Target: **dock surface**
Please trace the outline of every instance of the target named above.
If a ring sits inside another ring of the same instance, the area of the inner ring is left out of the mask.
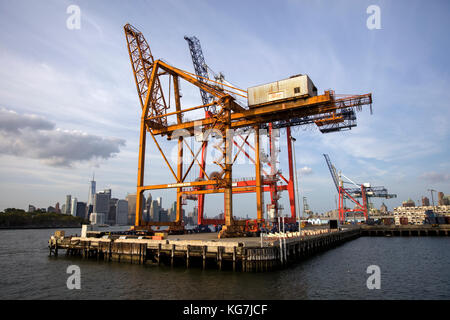
[[[113,238],[106,235],[102,237],[86,237],[55,235],[50,238],[49,243],[50,255],[58,255],[59,251],[64,250],[66,255],[109,261],[114,261],[138,264],[149,264],[206,268],[231,269],[235,271],[269,271],[281,268],[318,252],[327,250],[347,241],[363,236],[450,236],[450,225],[434,226],[427,225],[417,226],[410,225],[400,226],[343,226],[341,230],[331,230],[324,228],[307,229],[300,232],[275,234],[269,236],[257,237],[226,238],[218,239],[216,233],[201,233],[177,235],[169,235],[167,239],[157,240],[141,238]]]
[[[109,261],[115,261],[139,264],[148,264],[183,265],[188,268],[193,267],[227,269],[231,269],[235,271],[270,271],[287,265],[317,252],[323,251],[360,236],[360,227],[351,227],[340,231],[324,229],[304,230],[301,237],[298,233],[277,234],[270,236],[217,239],[217,233],[204,233],[177,235],[171,235],[166,239],[162,240],[142,239],[113,239],[106,237],[101,238],[65,236],[52,236],[49,241],[50,254],[57,255],[60,250],[65,250],[66,255],[78,256]]]

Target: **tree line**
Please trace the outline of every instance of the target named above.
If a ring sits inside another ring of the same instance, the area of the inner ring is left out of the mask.
[[[26,212],[24,209],[8,208],[1,212],[0,213],[0,227],[4,228],[25,227],[75,227],[80,226],[83,224],[88,224],[88,221],[80,217],[76,217],[69,215],[49,212],[39,209],[33,212]]]

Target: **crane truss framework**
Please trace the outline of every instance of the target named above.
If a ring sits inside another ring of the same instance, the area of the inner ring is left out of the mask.
[[[129,24],[124,26],[128,49],[140,103],[142,110],[147,102],[146,100],[149,99],[151,106],[150,110],[152,116],[160,116],[165,114],[168,108],[162,91],[160,80],[158,78],[153,84],[153,88],[149,89],[150,77],[152,73],[154,61],[150,48],[142,33]],[[161,125],[167,125],[166,118],[162,117],[159,117],[154,120]],[[149,92],[151,92],[151,96],[147,96]]]
[[[358,212],[362,211],[366,219],[368,219],[368,211],[369,198],[384,198],[388,199],[397,197],[397,194],[389,194],[386,188],[382,186],[371,186],[367,187],[362,184],[359,188],[344,188],[342,179],[338,175],[335,168],[327,154],[323,154],[325,159],[337,191],[339,196],[339,207],[338,205],[339,220],[344,223],[347,213],[352,212]],[[344,199],[349,199],[355,204],[358,209],[345,209]],[[362,204],[355,199],[361,198],[364,204]]]
[[[270,192],[271,203],[270,208],[274,209],[274,214],[275,222],[280,209],[278,202],[280,196],[278,192],[287,190],[289,194],[289,199],[291,212],[291,216],[288,220],[295,223],[296,217],[296,206],[293,176],[293,167],[290,126],[286,126],[288,153],[289,181],[280,173],[275,170],[276,164],[268,163],[272,174],[270,175],[262,169],[264,176],[262,179],[262,192]],[[208,68],[206,64],[200,42],[195,36],[191,37],[183,37],[188,43],[189,48],[195,71],[198,80],[203,81],[209,79]],[[183,199],[197,200],[198,225],[219,224],[224,224],[224,219],[211,219],[205,218],[204,212],[205,198],[205,194],[193,195],[188,195],[184,194]],[[240,145],[233,138],[233,144],[239,149],[233,160],[233,164],[241,151],[245,156],[249,160],[256,166],[256,161],[243,149],[244,145],[248,146],[254,151],[256,150],[248,140],[250,130],[247,130],[247,134],[245,140],[239,133],[238,137],[244,142]],[[253,192],[250,190],[241,191],[238,187],[247,186],[251,186],[256,187],[257,183],[256,178],[251,179],[242,179],[233,183],[233,193],[244,193]],[[205,175],[206,155],[207,143],[202,146],[201,161],[198,180],[205,180]],[[214,98],[205,91],[200,89],[203,104],[208,105]],[[269,131],[269,137],[272,147],[273,135],[272,137],[273,124],[271,123],[267,128]],[[286,183],[286,185],[278,185],[278,181],[281,177]],[[212,117],[208,107],[205,112],[205,117]],[[273,159],[273,148],[270,148],[270,158]],[[215,109],[211,108],[212,113],[215,113]]]
[[[232,196],[233,192],[232,167],[233,131],[239,128],[253,128],[255,132],[255,186],[235,186],[236,190],[256,192],[257,198],[257,217],[262,220],[262,200],[263,184],[261,170],[259,135],[259,128],[271,122],[287,122],[291,119],[305,119],[314,118],[314,120],[328,119],[345,110],[357,108],[372,103],[371,94],[360,95],[336,99],[333,91],[327,91],[322,95],[307,98],[289,99],[278,101],[250,109],[244,108],[234,101],[232,94],[238,92],[241,96],[243,90],[225,85],[218,87],[212,80],[200,81],[195,75],[172,66],[160,60],[153,60],[149,47],[142,34],[130,25],[125,25],[125,30],[130,58],[142,109],[140,135],[135,228],[146,228],[152,225],[168,225],[175,229],[182,229],[182,201],[183,193],[197,194],[224,193],[224,211],[225,225],[222,229],[221,236],[233,235],[241,231],[245,221],[233,220]],[[218,174],[208,178],[201,181],[187,181],[188,174],[194,164],[201,149],[197,153],[189,166],[185,170],[183,162],[183,136],[180,131],[193,137],[199,126],[208,133],[202,143],[203,148],[212,130],[220,133],[224,139],[220,149],[222,156],[216,164],[219,168]],[[147,190],[166,189],[177,189],[177,211],[176,220],[171,222],[145,222],[142,218],[142,193]],[[144,185],[144,170],[147,132],[149,133],[174,179],[172,183],[149,185]],[[215,99],[210,104],[186,108],[182,108],[179,90],[179,79],[188,82],[210,94]],[[177,136],[178,152],[176,172],[172,167],[156,138],[158,136],[166,136],[170,140]],[[163,76],[173,77],[173,87],[176,111],[168,113],[161,84],[165,82],[159,79]],[[205,108],[212,105],[217,108],[217,112],[208,117],[184,122],[182,115],[191,111]],[[168,116],[176,116],[177,124],[168,124]],[[199,189],[185,191],[187,187]]]
[[[199,81],[206,82],[203,80],[208,78],[208,72],[207,68],[201,47],[200,42],[195,36],[191,37],[184,36],[184,38],[188,43],[192,59],[194,66],[195,72]],[[204,106],[212,102],[213,98],[206,90],[200,89],[201,97]]]
[[[256,177],[233,180],[233,194],[256,192],[256,186],[261,185],[262,192],[270,192],[271,204],[275,211],[275,217],[277,217],[279,208],[278,201],[280,196],[277,192],[284,191],[288,191],[291,214],[291,217],[286,219],[287,223],[296,221],[295,191],[294,190],[294,173],[292,157],[291,132],[290,127],[286,127],[286,132],[288,157],[289,175],[288,180],[280,171],[272,170],[273,165],[270,161],[267,164],[271,171],[267,172],[261,163],[261,181],[257,181]],[[209,219],[204,216],[204,193],[194,195],[192,191],[203,189],[213,189],[213,186],[203,186],[205,187],[183,188],[183,198],[198,201],[198,225],[220,224],[224,224],[224,219]],[[233,138],[233,145],[237,148],[237,152],[233,157],[233,164],[235,163],[239,155],[242,154],[251,162],[256,166],[256,148],[248,141],[250,135],[255,130],[247,130],[245,137],[240,133],[236,136],[241,139],[237,141]],[[205,177],[209,179],[205,171],[205,156],[206,144],[202,146],[202,154],[201,163],[198,163],[200,168],[198,181],[203,181]],[[262,210],[264,206],[262,206],[258,219],[262,220],[264,215]],[[248,147],[253,151],[254,157],[243,148]],[[274,139],[271,130],[268,134],[270,142]],[[193,157],[194,152],[186,144]],[[278,184],[279,180],[283,180],[285,184]],[[271,157],[274,152],[271,147],[270,151]],[[259,136],[265,134],[263,129]]]

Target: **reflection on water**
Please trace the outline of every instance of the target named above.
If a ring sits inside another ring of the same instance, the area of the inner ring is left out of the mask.
[[[164,266],[144,266],[82,259],[61,255],[57,258],[48,256],[47,240],[54,230],[0,230],[0,299],[450,299],[450,277],[447,269],[450,264],[449,238],[431,237],[403,237],[375,238],[363,237],[293,265],[286,269],[269,273],[246,273],[227,271],[175,268]],[[81,290],[68,290],[66,286],[67,276],[66,269],[71,263],[81,267]],[[368,266],[373,264],[381,267],[381,290],[368,290],[366,286],[367,275],[366,270]],[[66,234],[81,233],[76,229],[66,229]]]

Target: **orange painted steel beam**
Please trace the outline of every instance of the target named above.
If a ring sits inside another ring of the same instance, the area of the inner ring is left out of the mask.
[[[262,185],[261,169],[260,154],[260,137],[259,128],[260,127],[256,126],[254,127],[255,131],[254,137],[255,141],[255,178],[256,176],[255,183],[256,194],[257,210],[257,219],[263,219],[263,207],[262,200],[263,202]]]
[[[199,181],[187,182],[167,184],[147,185],[139,187],[140,190],[153,190],[164,189],[190,187],[200,186],[213,185],[218,185],[218,182],[215,180],[207,180],[205,181]]]
[[[256,124],[261,124],[289,119],[295,117],[304,117],[314,115],[328,113],[340,109],[358,106],[372,103],[371,94],[357,95],[340,99],[334,99],[328,90],[322,95],[283,102],[273,103],[269,105],[265,105],[240,112],[234,112],[231,116],[231,129],[235,129],[250,126]],[[191,121],[178,125],[171,125],[164,129],[155,129],[154,134],[169,134],[175,130],[184,129],[192,131],[197,124],[195,122],[201,121],[201,125],[211,125],[214,119],[206,118],[198,120]]]
[[[135,226],[139,226],[142,220],[142,211],[139,209],[143,206],[142,201],[142,191],[140,190],[144,185],[144,167],[145,161],[146,139],[146,127],[144,117],[141,118],[140,139],[139,148],[138,167],[137,190],[136,199]]]
[[[179,84],[177,76],[173,76],[173,80],[175,97],[175,104],[177,115],[177,122],[178,124],[182,123],[181,106],[181,101],[179,91]],[[179,136],[178,141],[177,174],[178,182],[182,181],[183,175],[183,136]],[[182,188],[178,186],[177,191],[177,195],[176,218],[175,222],[181,224],[183,219],[182,206]]]

